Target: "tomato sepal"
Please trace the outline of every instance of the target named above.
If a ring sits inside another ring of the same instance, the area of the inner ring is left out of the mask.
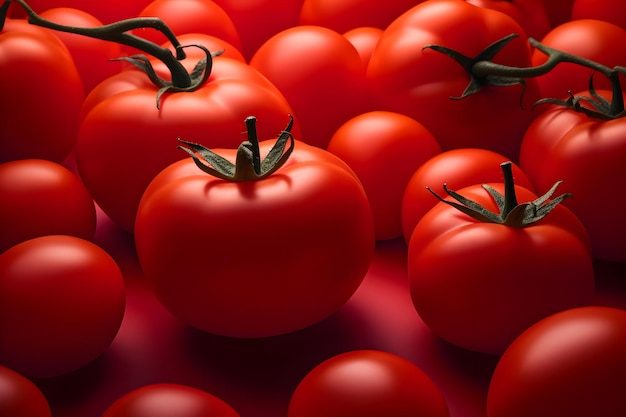
[[[504,194],[502,194],[488,184],[483,184],[482,187],[488,192],[495,202],[498,208],[498,213],[493,212],[476,202],[448,188],[444,182],[443,187],[447,194],[458,202],[446,200],[430,188],[426,187],[432,194],[442,202],[455,208],[467,215],[481,222],[502,224],[508,226],[521,228],[537,222],[545,217],[559,204],[565,199],[573,197],[572,193],[565,193],[549,201],[552,196],[562,181],[557,181],[545,194],[530,202],[518,203],[515,191],[515,187],[512,170],[512,163],[508,161],[500,164],[504,177]]]
[[[237,150],[235,164],[200,144],[186,141],[179,138],[179,142],[187,146],[178,146],[178,148],[188,153],[192,158],[195,164],[204,172],[218,178],[229,181],[236,182],[261,180],[273,174],[287,161],[295,146],[295,141],[291,132],[294,121],[293,115],[289,115],[290,120],[285,128],[281,133],[265,158],[261,161],[259,142],[256,127],[256,117],[250,115],[245,121],[248,139],[240,144]]]

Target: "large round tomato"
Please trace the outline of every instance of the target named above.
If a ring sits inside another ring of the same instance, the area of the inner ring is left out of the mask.
[[[61,40],[49,30],[30,25],[24,19],[7,19],[0,34],[0,100],[5,105],[0,115],[0,163],[18,159],[33,158],[48,159],[60,163],[69,155],[75,145],[79,122],[80,109],[84,96],[82,82],[71,55]]]
[[[273,36],[261,45],[250,61],[250,65],[267,77],[282,93],[291,105],[302,130],[302,141],[325,148],[336,129],[349,119],[372,108],[370,103],[365,81],[365,68],[361,57],[350,41],[339,33],[325,27],[305,25],[289,28]]]
[[[477,148],[464,148],[446,151],[434,156],[420,166],[411,176],[404,190],[401,206],[401,218],[403,235],[407,244],[415,227],[420,220],[439,201],[428,191],[428,187],[438,193],[444,193],[443,184],[447,184],[450,189],[459,189],[470,185],[503,181],[502,172],[499,166],[508,160],[504,156],[489,150]],[[516,184],[532,190],[532,184],[524,172],[517,165],[511,164]]]
[[[626,29],[604,21],[598,20],[585,19],[569,21],[554,28],[541,39],[541,43],[549,47],[594,61],[609,67],[624,65],[626,57]],[[576,93],[588,89],[590,78],[594,74],[593,82],[596,89],[610,89],[610,81],[600,74],[587,67],[572,63],[565,62],[559,64],[547,73],[537,77],[542,96],[563,99],[568,97],[568,92]],[[542,65],[547,59],[547,55],[535,48],[532,57],[532,66]],[[626,76],[621,75],[621,79],[626,83]]]
[[[92,199],[85,187],[78,177],[64,166],[48,160],[24,159],[0,164],[0,191],[3,201],[0,207],[0,253],[18,243],[39,236],[54,234],[63,234],[76,236],[89,240],[93,239],[96,228],[96,210]]]
[[[125,309],[125,293],[123,276],[116,263],[103,249],[84,239],[65,235],[49,235],[36,238],[17,244],[0,255],[0,363],[30,377],[54,377],[71,372],[93,361],[106,350],[118,332]]]
[[[415,228],[408,245],[408,268],[411,296],[417,312],[433,333],[453,344],[467,349],[490,354],[500,354],[526,328],[542,318],[561,310],[591,303],[594,291],[594,273],[590,250],[584,228],[566,208],[558,206],[544,218],[535,223],[521,227],[476,220],[440,201],[422,219]],[[493,199],[481,185],[475,185],[460,189],[458,193],[497,213],[498,209]],[[515,190],[520,202],[532,201],[537,197],[529,191],[516,186]],[[504,185],[490,184],[503,195]]]
[[[199,170],[191,159],[172,164],[156,176],[141,200],[135,225],[135,242],[140,263],[158,298],[167,309],[185,323],[211,333],[237,337],[264,337],[298,330],[322,320],[338,310],[354,293],[367,272],[374,248],[374,229],[371,211],[363,188],[353,172],[326,151],[309,152],[306,145],[296,140],[294,150],[285,164],[267,178],[235,182],[211,176]],[[228,159],[235,159],[235,149],[222,155]],[[260,148],[265,150],[269,147],[262,142]],[[304,147],[304,156],[298,152]]]
[[[515,163],[523,133],[535,114],[528,109],[539,97],[535,79],[527,80],[521,103],[522,86],[497,87],[483,86],[479,92],[456,101],[450,98],[461,96],[470,83],[470,74],[454,59],[432,50],[423,48],[428,45],[437,45],[449,48],[469,57],[475,57],[491,44],[515,33],[522,34],[493,57],[494,62],[519,67],[530,67],[530,49],[522,28],[514,19],[503,13],[456,0],[431,0],[419,4],[401,15],[386,28],[370,59],[367,69],[367,77],[378,108],[406,114],[421,122],[438,140],[444,150],[465,147],[486,148],[502,154]]]
[[[286,115],[292,114],[292,107],[274,86],[256,70],[241,61],[220,56],[214,59],[210,78],[198,90],[191,92],[166,93],[161,99],[161,108],[156,108],[157,89],[140,70],[130,69],[106,80],[95,88],[85,100],[76,150],[78,169],[83,180],[96,202],[109,217],[124,230],[132,231],[137,208],[143,191],[156,174],[170,164],[184,157],[183,153],[176,149],[180,137],[212,147],[236,147],[241,141],[241,121],[252,114],[260,120],[259,135],[273,138],[284,128]],[[200,58],[195,48],[190,48],[184,64],[190,70]],[[167,77],[164,65],[153,62],[155,68],[163,77]],[[296,119],[293,135],[301,137]]]
[[[340,127],[331,138],[327,149],[344,161],[354,170],[364,187],[373,212],[377,240],[392,239],[402,235],[401,220],[401,207],[402,197],[408,181],[411,176],[420,165],[441,152],[441,148],[433,136],[422,124],[407,116],[399,113],[382,111],[365,112],[349,120]]]
[[[557,416],[580,417],[612,417],[626,415],[626,402],[624,396],[626,381],[626,311],[611,307],[589,306],[562,311],[539,321],[519,336],[502,355],[493,373],[487,397],[487,417],[552,417]]]
[[[624,207],[626,203],[626,195],[618,191],[626,181],[626,174],[622,167],[626,158],[625,117],[609,120],[598,119],[566,108],[553,107],[538,117],[527,130],[520,150],[520,166],[532,181],[536,189],[545,189],[551,182],[562,180],[574,197],[564,202],[565,206],[572,210],[587,228],[592,242],[594,258],[618,262],[626,262],[626,223],[600,212],[597,202],[608,198],[612,207]],[[610,98],[610,91],[597,91],[606,98]],[[580,94],[590,96],[587,91]]]
[[[52,415],[48,402],[39,388],[31,381],[22,375],[4,366],[0,365],[0,415],[8,417],[51,417]]]
[[[287,417],[380,417],[406,417],[413,416],[436,417],[448,417],[449,413],[446,401],[438,387],[423,370],[408,360],[392,353],[375,350],[357,350],[340,354],[330,358],[319,364],[304,377],[296,388],[290,400]]]
[[[221,399],[205,391],[190,386],[168,383],[158,383],[143,386],[135,389],[123,395],[107,408],[102,417],[169,417],[173,416],[180,417],[239,417],[238,413],[228,404]]]

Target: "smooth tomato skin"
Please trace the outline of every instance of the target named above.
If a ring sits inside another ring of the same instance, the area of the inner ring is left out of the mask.
[[[47,159],[60,163],[69,155],[75,144],[79,121],[80,108],[84,97],[82,82],[71,55],[62,41],[48,30],[31,25],[20,19],[7,19],[0,35],[0,67],[2,74],[0,85],[0,101],[11,104],[0,116],[0,163],[19,159],[36,158]]]
[[[411,296],[417,312],[434,334],[453,344],[469,350],[490,354],[501,354],[516,336],[538,320],[558,311],[591,303],[594,291],[594,273],[590,249],[585,229],[565,207],[559,207],[536,224],[521,229],[492,223],[482,223],[440,202],[428,212],[416,226],[408,246],[408,268]],[[472,199],[490,209],[495,209],[495,205],[483,188],[477,185],[458,190],[460,194]],[[516,192],[519,202],[532,200],[533,193],[518,186]],[[503,193],[502,184],[490,184]]]
[[[546,189],[549,183],[558,180],[563,180],[564,187],[575,196],[562,203],[577,215],[588,231],[591,239],[594,258],[617,262],[626,262],[626,243],[623,238],[626,233],[626,225],[610,216],[600,214],[595,203],[599,199],[610,198],[611,204],[620,207],[626,205],[626,198],[622,193],[616,192],[626,180],[623,170],[613,168],[622,166],[626,156],[626,143],[623,133],[626,121],[622,118],[606,121],[591,119],[583,114],[562,108],[555,107],[540,115],[525,134],[520,153],[520,166],[533,182],[535,189]],[[604,91],[605,97],[610,97],[609,92]]]
[[[211,333],[234,337],[266,337],[298,330],[320,321],[338,310],[356,290],[368,269],[374,248],[374,230],[371,212],[364,190],[352,172],[334,162],[319,160],[292,161],[264,180],[233,183],[215,178],[197,170],[197,174],[185,177],[172,176],[173,180],[147,192],[140,204],[135,225],[135,242],[140,263],[158,298],[167,309],[185,323]],[[160,181],[160,176],[169,176],[167,167],[153,181]],[[179,163],[171,169],[185,170]]]
[[[20,374],[4,366],[0,365],[0,415],[10,417],[52,417],[51,411],[47,400],[42,392],[32,381]]]
[[[552,28],[571,20],[571,14],[573,5],[575,0],[542,0],[549,20]]]
[[[449,417],[449,412],[445,399],[438,387],[423,370],[405,358],[392,353],[375,350],[357,350],[346,352],[332,357],[319,364],[304,377],[296,388],[290,400],[287,417],[375,417],[379,416],[398,417],[420,416],[429,417]]]
[[[49,9],[61,7],[68,7],[83,10],[92,15],[104,23],[112,23],[124,19],[136,17],[143,7],[144,7],[152,0],[112,0],[105,2],[77,0],[28,0],[29,6],[37,13],[42,12]],[[11,15],[18,17],[26,17],[22,8],[15,4],[10,9]]]
[[[360,55],[351,42],[339,33],[325,27],[308,25],[293,27],[280,32],[269,39],[260,47],[250,61],[250,65],[256,69],[266,77],[280,90],[292,107],[303,131],[302,141],[325,149],[336,129],[349,119],[361,113],[372,109],[365,81],[365,69]]]
[[[349,30],[343,33],[343,36],[346,37],[355,48],[359,54],[366,67],[376,46],[383,32],[383,29],[369,26],[361,26]]]
[[[528,37],[532,37],[536,39],[541,39],[552,27],[545,7],[544,0],[515,0],[511,1],[493,0],[466,0],[467,2],[480,7],[488,8],[502,12],[510,16],[520,24]]]
[[[93,239],[96,228],[96,210],[93,200],[78,176],[63,166],[49,160],[25,159],[0,164],[0,194],[4,200],[0,207],[0,253],[18,243],[35,237],[53,234],[63,234],[75,236],[88,240]]]
[[[256,0],[243,2],[239,0],[213,0],[223,8],[234,23],[242,43],[242,52],[247,60],[250,60],[260,46],[272,36],[284,30],[297,25],[300,10],[303,0],[283,0],[279,2],[274,0]]]
[[[205,391],[185,385],[169,383],[156,383],[137,388],[121,396],[107,408],[101,417],[169,417],[173,415],[177,417],[240,417],[238,413],[228,404],[221,399]]]
[[[89,92],[95,85],[123,69],[121,62],[110,60],[123,56],[122,49],[119,44],[90,37],[73,34],[66,32],[51,30],[67,47],[80,75],[85,93]],[[86,28],[93,28],[102,26],[102,22],[92,15],[80,9],[65,7],[60,7],[46,10],[38,14],[43,18],[62,25]]]
[[[178,138],[203,144],[209,148],[236,147],[245,139],[242,134],[245,118],[252,115],[259,120],[258,132],[259,138],[275,137],[285,126],[293,109],[283,96],[258,72],[244,63],[233,59],[220,57],[214,60],[213,70],[207,83],[196,91],[168,94],[162,97],[160,110],[156,108],[156,88],[149,81],[146,75],[134,70],[128,70],[99,85],[85,100],[76,150],[78,171],[96,202],[109,217],[124,230],[132,232],[136,211],[145,188],[160,171],[170,164],[185,157],[185,153],[178,149]],[[301,135],[297,121],[292,132],[296,138]]]
[[[80,238],[64,235],[49,235],[36,238],[17,244],[0,255],[0,351],[0,363],[13,369],[28,377],[54,377],[66,374],[82,367],[93,361],[106,350],[119,330],[125,309],[125,286],[121,271],[111,256],[95,244]]]
[[[493,151],[477,148],[464,148],[446,151],[434,156],[419,166],[410,177],[402,197],[401,208],[402,233],[407,244],[415,227],[420,220],[438,201],[426,187],[428,187],[440,195],[445,197],[444,183],[452,190],[457,190],[471,185],[495,182],[501,182],[503,178],[500,164],[509,161],[506,157]],[[532,184],[526,175],[517,164],[511,164],[516,185],[532,190]]]
[[[523,417],[527,416],[546,417],[556,416],[585,417],[591,415],[601,417],[618,416],[626,414],[626,403],[623,395],[626,382],[626,358],[623,353],[626,348],[626,311],[616,308],[600,306],[590,306],[566,310],[550,316],[533,325],[518,337],[502,355],[493,373],[487,396],[487,417]]]
[[[595,1],[587,0],[574,0],[573,3],[571,13],[571,20],[588,19],[596,19],[612,23],[626,29],[626,5],[623,1],[617,0],[599,0]]]
[[[520,107],[521,86],[506,87],[488,87],[462,100],[449,99],[461,95],[471,80],[465,70],[454,60],[433,50],[421,50],[424,46],[432,44],[448,47],[468,56],[475,56],[492,43],[514,33],[522,34],[494,57],[492,61],[521,68],[530,66],[530,49],[522,28],[514,19],[498,11],[475,6],[464,1],[452,0],[431,0],[419,4],[401,15],[386,28],[370,59],[366,73],[367,80],[377,108],[405,114],[421,122],[438,140],[444,150],[468,147],[485,148],[502,154],[516,163],[522,134],[535,115],[528,109],[540,96],[535,79],[528,79],[522,102],[525,108]]]
[[[236,27],[228,14],[215,2],[211,0],[153,0],[137,15],[141,17],[158,17],[163,20],[176,36],[191,33],[202,33],[212,35],[233,45],[241,51],[242,46]],[[141,37],[160,45],[167,40],[162,34],[151,29],[144,29],[133,32]]]
[[[340,127],[332,137],[327,149],[347,163],[355,172],[363,185],[371,206],[374,218],[377,240],[383,240],[396,238],[402,236],[401,215],[401,206],[403,194],[410,177],[420,165],[441,152],[441,148],[431,133],[419,122],[403,114],[383,111],[374,111],[364,113],[349,120]]]
[[[578,56],[585,58],[606,66],[611,67],[623,64],[626,57],[626,29],[605,21],[589,19],[568,21],[554,28],[539,40],[545,45]],[[543,97],[566,99],[569,91],[575,94],[587,90],[593,70],[580,65],[565,62],[559,64],[547,73],[536,78]],[[598,73],[594,75],[593,81],[595,89],[611,89],[610,81]],[[535,49],[532,55],[532,65],[537,66],[546,62],[547,56],[540,51]],[[623,86],[626,81],[626,77],[622,75],[621,80]],[[537,110],[544,110],[540,106]]]
[[[312,25],[323,26],[339,32],[344,32],[362,26],[369,26],[384,29],[398,16],[424,0],[375,1],[363,0],[344,0],[340,1],[330,0],[304,0],[300,12],[299,25]]]

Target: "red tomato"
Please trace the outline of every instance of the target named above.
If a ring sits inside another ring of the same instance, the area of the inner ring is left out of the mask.
[[[543,0],[544,6],[550,22],[552,28],[571,20],[571,11],[575,0]]]
[[[441,152],[441,148],[433,136],[422,124],[407,116],[398,113],[382,111],[366,112],[351,119],[337,130],[331,139],[327,149],[344,161],[354,170],[364,187],[372,209],[375,224],[376,238],[380,240],[396,238],[402,236],[401,215],[402,195],[411,176],[420,165]]]
[[[610,23],[598,20],[578,20],[565,23],[551,30],[541,41],[544,45],[612,67],[618,65],[624,65],[626,58],[626,30]],[[560,63],[546,74],[537,77],[542,96],[562,99],[568,97],[568,91],[575,93],[588,89],[589,83],[593,70],[583,66],[567,62]],[[596,89],[610,89],[610,82],[599,74],[595,74],[593,81]],[[548,56],[535,48],[532,57],[532,65],[537,66],[545,62]],[[621,79],[626,83],[626,77],[622,76]]]
[[[153,0],[137,15],[141,17],[160,17],[176,35],[191,33],[202,33],[212,35],[227,42],[241,50],[241,42],[236,28],[229,16],[218,4],[211,0]],[[167,40],[163,35],[150,29],[136,30],[134,34],[157,44],[162,44]]]
[[[104,23],[112,23],[124,19],[136,17],[143,7],[144,7],[152,0],[110,0],[105,2],[95,1],[73,0],[28,0],[27,2],[30,7],[37,12],[41,12],[52,8],[67,7],[82,10],[92,15]],[[10,10],[14,16],[25,17],[25,14],[20,7],[15,7]]]
[[[626,3],[621,0],[574,0],[573,3],[571,13],[571,20],[590,19],[596,19],[612,23],[626,29]]]
[[[228,404],[221,399],[205,391],[185,385],[166,383],[157,383],[143,386],[126,393],[107,408],[102,417],[169,417],[173,416],[180,417],[239,417],[238,413]]]
[[[545,7],[544,0],[466,0],[467,2],[480,7],[488,8],[499,11],[508,15],[517,21],[523,28],[527,36],[540,39],[551,29],[551,24]]]
[[[361,26],[344,32],[343,34],[357,50],[362,59],[363,63],[367,66],[375,47],[383,33],[383,29],[365,26]]]
[[[48,402],[41,391],[35,384],[25,377],[18,373],[6,367],[0,365],[0,415],[10,417],[51,417],[52,415]]]
[[[0,35],[0,102],[5,103],[4,109],[0,114],[0,163],[18,159],[35,158],[48,159],[60,163],[68,156],[75,144],[79,121],[80,107],[84,97],[81,79],[69,51],[62,41],[48,30],[30,25],[25,20],[7,19]]]
[[[521,334],[502,355],[494,371],[489,388],[487,400],[487,417],[552,417],[556,416],[583,417],[593,416],[604,417],[625,415],[624,387],[626,383],[626,311],[610,307],[590,306],[559,312],[538,322]]]
[[[84,91],[88,93],[96,85],[105,79],[120,71],[122,67],[121,63],[109,60],[122,56],[122,49],[119,44],[60,31],[51,31],[64,42],[72,56],[83,83]],[[93,28],[102,26],[102,22],[87,12],[74,8],[53,8],[39,13],[40,17],[59,24],[84,28]]]
[[[224,51],[219,56],[222,58],[229,58],[234,59],[243,63],[247,63],[245,58],[239,49],[226,41],[215,36],[202,33],[188,33],[186,34],[178,35],[177,38],[181,45],[202,45],[212,52]],[[195,56],[202,58],[204,54],[199,48],[188,48],[186,51],[188,59]],[[175,54],[175,49],[170,42],[162,44],[173,52]]]
[[[423,124],[434,135],[444,150],[468,147],[485,148],[502,154],[516,162],[520,142],[524,131],[534,116],[532,111],[520,107],[521,87],[484,87],[477,93],[460,100],[451,100],[450,97],[460,97],[471,80],[467,71],[451,58],[432,50],[421,50],[424,46],[433,44],[451,48],[469,57],[475,57],[489,45],[514,33],[523,34],[521,26],[509,16],[494,10],[478,7],[464,1],[452,0],[431,0],[419,4],[400,16],[386,28],[369,62],[367,70],[367,77],[379,109],[399,112],[414,118]],[[518,67],[530,67],[530,48],[524,35],[512,41],[492,59],[495,62]],[[539,98],[536,80],[528,79],[522,101],[528,107]]]
[[[31,159],[8,162],[0,165],[0,194],[4,200],[0,207],[0,253],[18,243],[35,237],[53,234],[63,234],[76,236],[89,240],[93,239],[96,228],[96,212],[94,203],[84,185],[77,176],[62,165],[46,160]]]
[[[236,147],[241,141],[241,121],[252,114],[260,120],[259,135],[272,138],[284,128],[286,115],[293,114],[291,106],[275,87],[255,69],[242,62],[221,56],[214,59],[211,74],[207,82],[194,92],[167,93],[162,97],[160,110],[155,107],[157,90],[144,73],[135,69],[129,69],[103,82],[87,97],[83,106],[83,118],[76,147],[78,169],[85,184],[100,207],[121,228],[132,232],[137,208],[143,191],[156,174],[170,164],[184,157],[183,153],[176,149],[180,137],[212,147]],[[191,48],[184,64],[192,68],[199,58]],[[165,77],[164,65],[154,62],[155,68]],[[292,132],[297,137],[301,136],[297,123]]]
[[[447,403],[438,387],[423,370],[403,357],[388,352],[373,350],[358,350],[339,354],[324,361],[311,370],[299,383],[290,400],[287,417],[377,417],[381,416],[392,417],[426,416],[431,417],[449,417],[449,413]]]
[[[236,26],[242,45],[242,52],[247,60],[251,59],[258,48],[267,40],[274,35],[298,24],[298,17],[303,0],[257,0],[251,1],[229,0],[213,0],[225,10]]]
[[[76,237],[63,235],[47,235],[17,244],[0,255],[0,350],[0,363],[30,377],[53,377],[69,373],[86,365],[94,360],[106,350],[116,335],[121,323],[125,307],[125,294],[123,277],[116,263],[103,249],[88,241]]]
[[[195,174],[179,175],[192,170],[181,166],[185,160],[170,166],[157,175],[141,200],[135,226],[135,242],[140,263],[158,298],[167,309],[185,323],[211,333],[236,337],[264,337],[298,330],[322,320],[338,310],[356,290],[368,269],[374,247],[374,231],[371,211],[364,191],[354,174],[327,151],[311,152],[298,140],[293,152],[285,164],[267,178],[238,182],[215,178],[197,169]],[[235,151],[231,150],[225,157],[234,158]],[[299,153],[300,146],[306,149],[303,158]],[[267,149],[267,144],[261,143],[261,149]],[[190,158],[186,164],[195,165]]]
[[[427,187],[440,194],[445,193],[442,184],[446,183],[449,188],[454,190],[463,188],[471,185],[503,181],[502,171],[499,167],[507,158],[495,152],[484,149],[474,148],[465,148],[446,151],[434,156],[422,164],[410,177],[403,194],[401,205],[401,213],[402,233],[407,244],[415,227],[420,220],[438,201],[428,190]],[[517,165],[513,164],[512,169],[516,184],[532,190],[532,184],[526,175]]]
[[[591,303],[594,292],[594,273],[590,250],[584,228],[566,208],[558,206],[542,220],[524,227],[516,227],[478,221],[450,206],[440,202],[428,212],[416,226],[408,245],[408,268],[411,296],[417,312],[433,333],[453,344],[469,350],[491,354],[501,354],[511,342],[529,326],[542,318],[561,310]],[[497,213],[497,208],[492,198],[482,186],[476,185],[460,189],[458,193]],[[515,186],[518,201],[532,201],[537,197],[529,191]],[[502,194],[504,184],[490,184]]]
[[[318,26],[297,26],[283,31],[275,35],[262,45],[250,61],[250,65],[267,77],[282,93],[292,106],[303,133],[302,140],[307,143],[325,148],[337,128],[354,116],[371,109],[369,96],[366,90],[364,68],[360,55],[351,43],[342,35],[330,29]]]
[[[358,0],[304,0],[299,18],[299,25],[314,25],[323,26],[339,32],[344,32],[360,26],[370,26],[382,29],[386,28],[395,18],[417,4],[425,0],[406,0],[384,1]]]
[[[597,201],[610,196],[612,204],[618,207],[626,206],[626,196],[618,191],[626,181],[626,175],[621,168],[626,158],[626,136],[622,133],[626,127],[626,117],[609,120],[596,119],[572,110],[554,106],[538,117],[525,134],[520,153],[520,165],[530,178],[536,189],[545,189],[551,181],[563,180],[574,197],[563,203],[575,213],[588,230],[592,243],[594,258],[619,262],[626,262],[626,223],[598,213]],[[610,91],[597,91],[606,97],[610,97]],[[581,92],[582,96],[590,93]]]

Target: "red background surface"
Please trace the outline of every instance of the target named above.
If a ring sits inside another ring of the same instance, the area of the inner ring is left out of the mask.
[[[181,323],[160,306],[142,275],[134,250],[132,237],[119,229],[100,212],[96,241],[118,261],[127,282],[127,309],[120,331],[110,348],[98,359],[83,369],[62,377],[34,381],[47,397],[55,417],[99,417],[112,402],[130,390],[151,383],[180,383],[205,390],[225,400],[244,417],[285,417],[290,396],[301,378],[318,363],[339,353],[357,349],[379,349],[403,356],[422,368],[441,389],[448,403],[451,417],[485,417],[485,400],[490,377],[498,357],[474,353],[453,346],[433,336],[416,313],[410,299],[406,274],[406,246],[402,239],[379,242],[372,265],[360,288],[339,312],[314,326],[291,334],[261,339],[234,339],[203,333]],[[598,263],[596,267],[597,304],[626,308],[626,265]]]

